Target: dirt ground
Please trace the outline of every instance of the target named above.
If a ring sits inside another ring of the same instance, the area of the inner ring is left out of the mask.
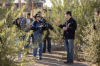
[[[28,64],[26,66],[90,66],[90,65],[83,61],[76,61],[75,59],[74,64],[71,64],[71,65],[68,64],[64,64],[65,61],[67,61],[66,58],[63,57],[67,55],[66,51],[64,51],[64,48],[61,47],[61,48],[59,46],[54,46],[52,45],[52,54],[49,54],[47,51],[46,53],[43,53],[42,60],[38,60],[38,55],[37,55],[37,58],[35,60],[30,60],[30,59],[33,59],[32,51],[30,51],[30,54],[29,54],[25,56],[25,59],[29,59],[29,61]],[[59,50],[54,51],[56,47],[56,49],[59,49]],[[20,60],[16,60],[17,62],[20,62]],[[91,66],[95,66],[95,65],[91,65]],[[31,63],[34,63],[34,64],[31,64]],[[61,49],[61,52],[60,49]],[[62,50],[63,49],[63,50]]]

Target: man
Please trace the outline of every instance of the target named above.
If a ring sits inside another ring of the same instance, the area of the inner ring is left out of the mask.
[[[63,28],[64,32],[63,39],[64,37],[65,47],[65,48],[67,52],[67,62],[63,62],[66,63],[72,64],[74,60],[73,59],[74,52],[73,51],[74,45],[74,41],[75,31],[77,28],[77,24],[75,20],[71,17],[71,12],[69,11],[68,10],[65,14],[65,18],[68,19],[62,26],[57,20],[56,23],[60,26],[58,27]]]
[[[32,24],[33,20],[34,19],[30,18],[30,13],[27,13],[27,14],[26,18],[23,18],[21,22],[21,27],[23,31],[28,32],[30,31],[30,28],[26,30],[25,28],[29,27],[30,24]],[[24,48],[28,48],[29,47],[31,37],[29,37],[29,41],[28,39],[29,44],[25,45]],[[24,35],[23,38],[24,41],[26,39],[26,35]],[[28,53],[28,52],[27,51],[27,53]]]
[[[49,36],[51,35],[49,31],[50,30],[48,29],[53,30],[53,27],[45,20],[46,19],[42,17],[42,14],[39,10],[38,14],[39,13],[41,17],[40,21],[42,21],[44,26],[46,27],[47,35],[46,33],[43,43],[44,41],[43,48],[43,53],[47,52],[46,51],[46,39],[48,43],[48,48],[47,48],[49,53],[51,53],[51,38]],[[47,18],[47,17],[46,16],[46,18]]]

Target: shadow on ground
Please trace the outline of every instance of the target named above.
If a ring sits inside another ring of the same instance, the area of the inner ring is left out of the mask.
[[[68,65],[70,64],[64,64],[65,61],[67,61],[63,59],[63,55],[66,55],[66,52],[62,51],[55,51],[53,52],[51,53],[53,54],[45,53],[43,55],[42,60],[37,60],[39,59],[34,60],[35,62],[35,64],[33,65],[25,65],[28,66],[89,66],[85,64],[87,63],[75,61],[74,64]],[[34,57],[32,55],[28,55],[25,57],[29,58]],[[37,56],[37,58],[38,58],[38,57]],[[33,62],[33,61],[32,60],[32,62]]]

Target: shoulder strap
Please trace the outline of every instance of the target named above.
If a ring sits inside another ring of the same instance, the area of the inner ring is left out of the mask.
[[[43,26],[45,26],[45,22],[43,16],[42,19],[41,19],[43,23]]]

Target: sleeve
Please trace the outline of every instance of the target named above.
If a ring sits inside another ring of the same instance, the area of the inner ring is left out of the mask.
[[[33,20],[34,19],[30,18],[31,22],[33,22]]]
[[[74,23],[70,23],[70,24],[69,23],[67,29],[68,31],[75,31],[77,29],[77,24],[75,20]],[[70,25],[72,25],[71,28]],[[73,24],[73,25],[72,25]]]
[[[66,26],[66,22],[62,25],[62,24],[58,26],[61,28],[62,28]]]
[[[37,28],[35,23],[36,22],[34,22],[31,27],[30,30],[32,30],[36,31],[40,28],[38,26]]]
[[[48,26],[50,30],[54,30],[54,29],[49,23]]]
[[[42,27],[42,31],[46,30],[46,27]]]

